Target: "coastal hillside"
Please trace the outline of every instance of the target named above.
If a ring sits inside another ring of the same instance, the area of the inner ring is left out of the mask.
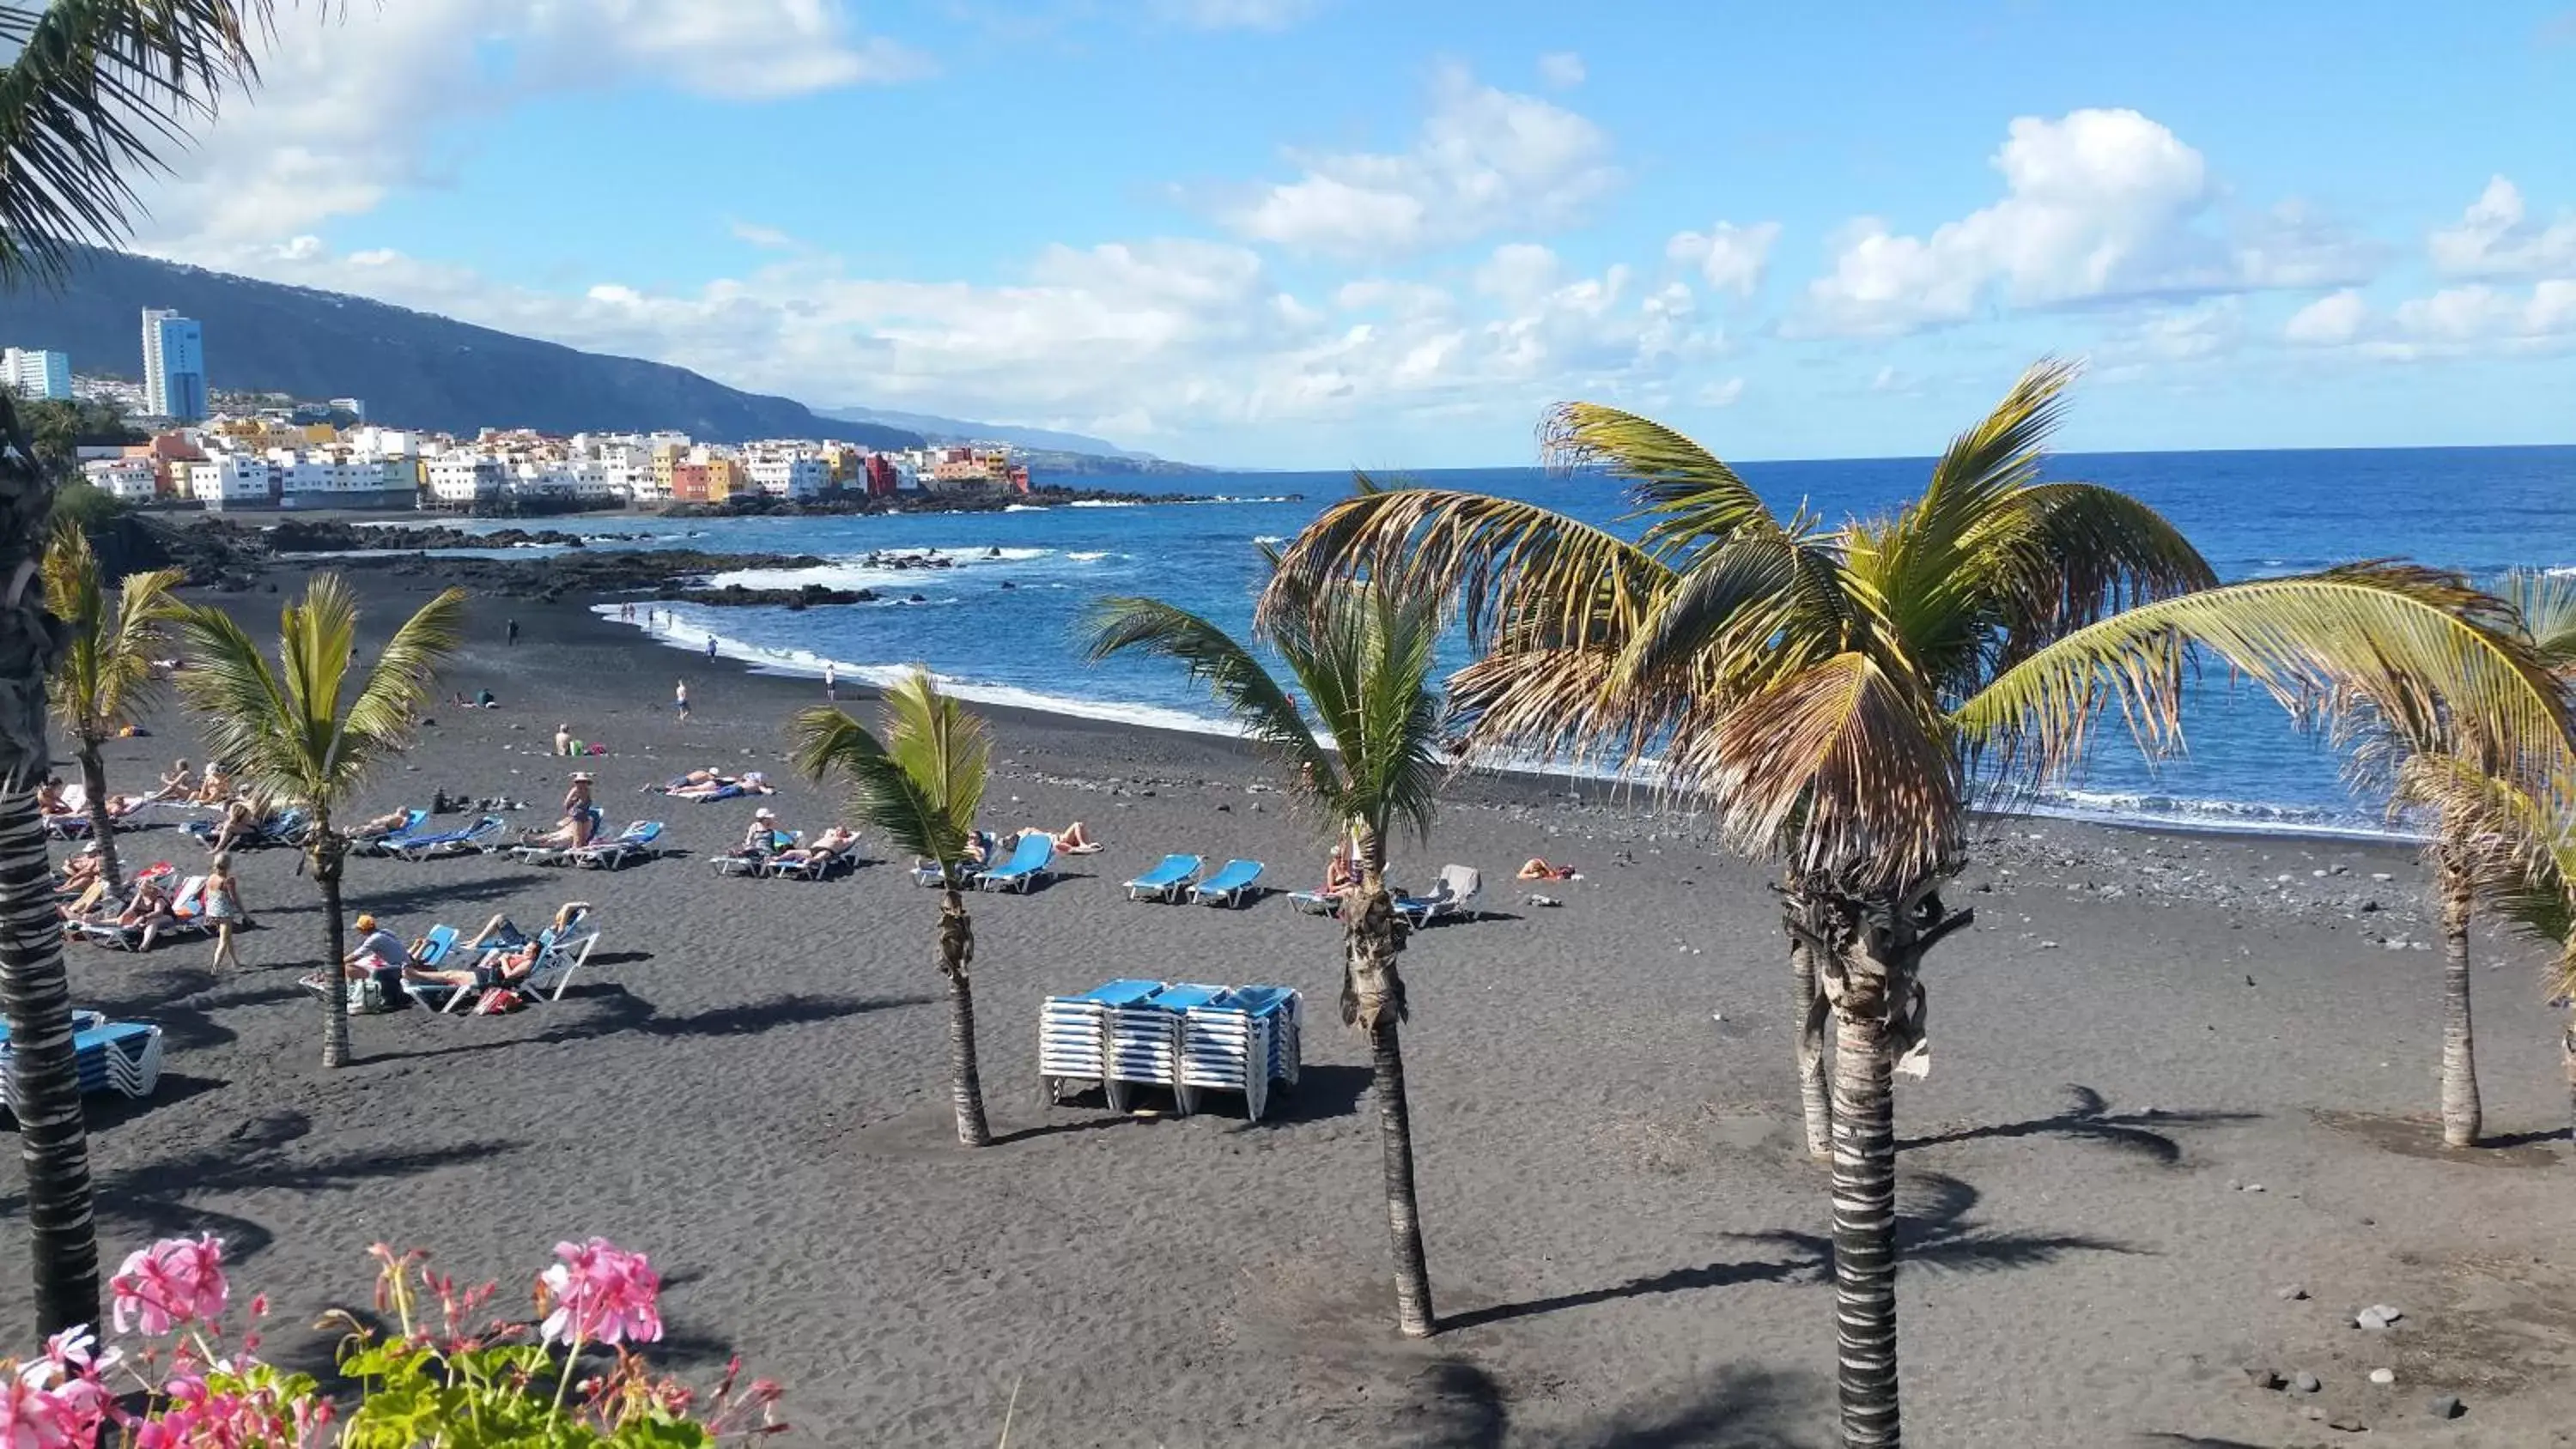
[[[735,442],[776,436],[838,439],[878,448],[917,447],[923,440],[915,430],[818,415],[791,399],[741,392],[678,366],[583,351],[348,295],[298,288],[132,255],[92,250],[60,289],[15,291],[0,312],[0,334],[10,345],[66,351],[78,372],[135,378],[141,367],[139,317],[145,307],[171,308],[202,323],[209,384],[219,390],[276,391],[311,400],[347,395],[365,399],[371,421],[470,434],[483,427],[525,427],[556,433],[676,429],[702,441]]]

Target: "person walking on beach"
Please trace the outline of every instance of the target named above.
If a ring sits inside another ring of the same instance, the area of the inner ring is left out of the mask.
[[[246,923],[230,853],[226,852],[214,856],[201,891],[205,918],[216,934],[217,945],[209,970],[220,972],[228,962],[236,969],[242,969],[244,964],[238,954],[234,934],[237,927]]]
[[[685,722],[690,716],[690,706],[685,678],[677,681],[675,691],[675,706],[678,719]]]
[[[717,658],[717,641],[711,634],[706,641],[705,656],[711,662]]]
[[[519,623],[513,616],[505,621],[505,635],[507,644],[514,647],[517,642],[519,635]]]
[[[836,665],[828,660],[823,667],[822,677],[824,690],[828,702],[837,702],[836,683]]]

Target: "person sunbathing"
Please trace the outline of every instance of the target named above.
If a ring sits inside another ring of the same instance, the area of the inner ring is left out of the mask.
[[[778,853],[772,862],[780,866],[811,867],[819,861],[828,861],[846,852],[857,840],[856,832],[840,825],[834,825],[823,832],[809,845],[790,848]]]
[[[351,828],[348,833],[351,840],[367,840],[380,839],[402,830],[410,821],[409,809],[398,809],[362,822]]]
[[[504,913],[496,913],[473,938],[463,944],[462,949],[486,951],[517,948],[535,939],[516,926]],[[585,901],[567,901],[552,917],[546,930],[560,937],[592,910],[592,904]]]
[[[765,858],[780,848],[780,837],[774,812],[765,807],[756,811],[737,852],[739,856],[749,858]]]
[[[209,851],[217,853],[228,851],[244,836],[257,830],[262,814],[248,796],[234,797],[225,807],[225,814],[209,842]]]
[[[223,807],[232,797],[234,790],[232,782],[225,772],[221,762],[210,761],[194,795],[189,798],[189,803],[212,807]]]
[[[85,891],[91,883],[100,878],[103,866],[103,859],[95,843],[84,847],[66,862],[55,888],[57,894],[77,895]]]
[[[538,943],[530,939],[518,945],[486,951],[474,966],[448,968],[423,966],[414,961],[406,961],[401,968],[401,978],[408,982],[436,983],[461,990],[514,986],[524,981],[531,972],[541,953]]]
[[[647,785],[641,788],[646,792],[675,794],[687,788],[714,783],[727,782],[729,778],[712,769],[701,768],[672,779],[660,785]]]
[[[63,784],[59,777],[47,775],[39,785],[36,794],[36,802],[41,815],[48,817],[60,817],[74,813],[74,807],[66,801]]]
[[[1337,849],[1328,864],[1320,894],[1328,900],[1339,900],[1357,892],[1363,884],[1363,874],[1355,854],[1346,845]]]
[[[197,776],[185,758],[174,761],[173,768],[160,777],[158,788],[146,797],[147,801],[184,803],[193,795],[197,787]]]
[[[969,869],[980,870],[989,863],[991,855],[991,844],[989,834],[979,831],[969,831],[963,844],[962,859]]]
[[[544,848],[561,849],[576,849],[590,844],[594,829],[594,814],[585,809],[570,813],[560,819],[552,830],[542,835],[529,833],[526,844]]]
[[[666,793],[675,798],[698,800],[712,800],[736,791],[742,783],[737,779],[708,772],[693,772],[687,783],[667,788]],[[704,773],[705,779],[697,778]]]
[[[588,811],[593,805],[594,775],[589,771],[576,771],[571,774],[562,807],[564,813],[569,814],[579,811]]]
[[[1057,852],[1067,854],[1084,854],[1095,853],[1103,847],[1089,835],[1084,822],[1073,821],[1063,832],[1049,832],[1042,829],[1023,830],[1020,835],[1038,834],[1048,838]]]
[[[1524,864],[1517,873],[1517,878],[1524,881],[1558,881],[1577,879],[1577,872],[1574,867],[1553,865],[1542,858],[1533,857]]]
[[[151,949],[161,928],[176,925],[170,894],[160,877],[139,881],[128,904],[115,920],[118,925],[128,929],[140,928],[141,933],[136,949],[146,951]]]

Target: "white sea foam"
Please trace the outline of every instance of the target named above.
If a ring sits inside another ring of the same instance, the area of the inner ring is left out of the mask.
[[[1054,550],[1027,547],[959,549],[920,548],[878,550],[872,555],[843,555],[824,565],[798,568],[760,568],[723,571],[709,577],[709,587],[739,586],[748,589],[794,589],[812,585],[836,589],[889,589],[930,582],[960,570],[1009,563],[1030,563],[1054,556]],[[942,568],[908,567],[867,563],[867,558],[925,558],[934,554],[948,565]]]
[[[1125,508],[1144,506],[1140,502],[1129,500],[1100,500],[1084,499],[1071,502],[1065,506],[1076,508]]]
[[[1051,511],[1048,505],[1021,504],[1013,503],[1005,506],[1001,511],[1005,513],[1021,513]]]
[[[1287,540],[1284,536],[1272,535],[1257,535],[1252,540],[1255,544],[1260,545],[1280,546],[1285,544]]]
[[[1095,562],[1112,556],[1107,551],[1088,551],[1086,552],[1071,552],[1064,555],[1068,560],[1084,562]]]

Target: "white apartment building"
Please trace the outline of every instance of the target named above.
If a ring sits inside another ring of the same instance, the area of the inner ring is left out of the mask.
[[[390,459],[330,452],[274,450],[268,457],[277,482],[280,505],[287,508],[370,508],[413,505],[416,492],[413,467],[408,459]]]
[[[803,452],[764,451],[750,453],[745,456],[746,475],[754,486],[768,496],[800,501],[817,497],[831,482],[829,464],[819,456]]]
[[[158,472],[153,459],[146,457],[95,460],[82,466],[85,480],[121,501],[132,503],[150,502],[156,497]]]
[[[504,465],[496,459],[459,449],[430,458],[426,463],[427,485],[432,501],[441,506],[466,507],[498,497],[505,485]]]
[[[202,462],[172,464],[174,470],[185,468],[189,494],[211,510],[220,511],[229,508],[266,506],[276,497],[273,470],[266,459],[240,453],[219,453]]]
[[[69,355],[59,351],[10,347],[0,350],[0,386],[13,388],[25,399],[65,401],[74,397]]]

